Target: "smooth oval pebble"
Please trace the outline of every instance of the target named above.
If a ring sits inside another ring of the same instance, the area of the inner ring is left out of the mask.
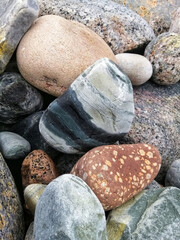
[[[107,240],[106,231],[106,223],[105,214],[101,204],[95,195],[85,182],[81,179],[73,175],[69,174],[65,174],[57,178],[48,184],[38,202],[35,213],[34,226],[34,240],[56,240],[54,239],[61,240]]]
[[[82,157],[79,160],[72,169],[71,173],[83,179],[94,192],[102,204],[105,210],[109,210],[115,208],[119,206],[134,196],[145,188],[156,176],[160,168],[161,164],[161,157],[158,151],[154,146],[146,144],[128,144],[126,145],[117,145],[101,146],[93,149],[88,152]]]
[[[117,65],[127,74],[131,81],[133,85],[140,85],[144,83],[150,79],[152,75],[153,71],[153,69],[151,63],[145,57],[138,54],[124,53],[120,54],[118,54],[115,56],[117,61]]]
[[[170,165],[165,178],[165,186],[173,186],[179,188],[180,188],[180,159],[173,161],[171,165]]]
[[[89,66],[99,59],[105,57],[109,58],[114,61],[116,61],[114,54],[107,44],[94,32],[82,24],[74,21],[69,21],[59,16],[49,15],[40,17],[36,20],[28,32],[25,34],[20,43],[17,50],[17,62],[19,70],[25,79],[31,84],[45,92],[55,96],[59,96],[63,94],[74,80]]]
[[[4,131],[2,132],[0,132],[0,150],[5,158],[8,159],[17,159],[25,157],[30,151],[31,149],[31,147],[28,141],[19,135],[12,132]]]

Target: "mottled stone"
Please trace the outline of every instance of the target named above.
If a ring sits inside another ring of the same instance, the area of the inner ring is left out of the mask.
[[[30,184],[37,183],[47,184],[57,177],[58,175],[58,173],[52,160],[44,151],[40,150],[35,150],[28,154],[28,155],[24,160],[22,164],[21,173],[22,177],[22,181],[23,187],[25,187]]]
[[[55,96],[60,96],[67,90],[70,85],[83,71],[97,60],[106,57],[114,61],[116,61],[115,57],[112,51],[102,38],[100,37],[94,32],[82,24],[74,21],[67,20],[59,16],[47,15],[48,16],[43,16],[37,19],[29,30],[22,39],[17,50],[17,62],[19,70],[25,79],[31,84],[45,92]]]
[[[120,143],[144,143],[151,144],[157,147],[162,157],[162,165],[159,173],[157,177],[158,182],[162,182],[169,167],[173,161],[179,158],[180,154],[180,131],[179,133],[180,125],[180,82],[170,86],[161,86],[149,81],[139,87],[134,87],[135,118],[132,124],[130,132],[126,135]]]
[[[32,222],[29,226],[27,231],[26,234],[25,239],[23,240],[34,240],[33,233],[33,228],[34,222]]]
[[[2,73],[5,69],[9,61],[19,42],[22,37],[29,28],[35,19],[38,17],[39,9],[37,0],[13,0],[11,1],[3,0],[1,4],[0,5],[0,14],[1,18],[0,27],[0,73]]]
[[[66,240],[96,240],[94,239],[103,240],[107,240],[106,231],[106,225],[105,214],[101,204],[90,188],[88,187],[86,183],[79,178],[70,174],[66,174],[59,177],[51,182],[45,189],[37,204],[35,213],[34,226],[34,239],[37,240],[61,239]]]
[[[180,79],[180,34],[172,33],[163,33],[156,38],[151,42],[148,45],[145,50],[144,56],[152,63],[153,67],[153,75],[152,80],[157,83],[161,85],[170,85],[175,83],[179,81]]]
[[[36,206],[38,201],[39,201],[39,199],[43,192],[46,186],[47,185],[41,184],[31,184],[27,186],[24,191],[24,198],[27,210],[28,209],[34,216]]]
[[[101,146],[93,149],[88,152],[81,158],[79,160],[73,168],[71,173],[83,179],[94,192],[100,201],[103,206],[105,210],[110,210],[119,206],[134,196],[145,188],[156,176],[160,168],[161,164],[161,157],[157,149],[151,145],[143,144],[128,144],[126,145],[113,145]]]
[[[12,132],[4,131],[2,132],[0,132],[0,150],[5,158],[8,159],[16,159],[23,158],[30,152],[31,148],[31,147],[28,141],[19,135]]]
[[[120,53],[122,54],[118,54],[115,56],[117,61],[118,66],[127,74],[131,81],[133,85],[140,85],[144,83],[150,79],[151,77],[153,72],[152,65],[145,57],[138,54],[124,53]]]
[[[174,186],[178,188],[180,188],[180,159],[176,160],[170,165],[170,166],[167,172],[165,179],[165,186]]]
[[[24,234],[23,211],[19,197],[13,178],[10,171],[5,162],[0,152],[0,206],[0,239],[5,240],[15,240],[13,239],[23,240]]]
[[[115,54],[121,53],[126,51],[130,51],[142,48],[146,46],[148,42],[154,38],[154,33],[152,29],[145,20],[133,11],[114,2],[109,0],[90,0],[60,0],[38,0],[40,8],[40,15],[53,14],[59,15],[67,19],[75,20],[82,23],[95,32],[104,39],[104,40],[111,48]]]
[[[146,188],[147,189],[158,189],[162,187],[157,181],[153,180]]]
[[[169,32],[172,32],[180,34],[180,7],[176,9],[173,13],[171,17],[171,23],[170,27]]]
[[[131,123],[133,119],[134,111],[132,88],[129,78],[119,69],[117,65],[108,59],[104,58],[99,60],[94,64],[85,70],[71,85],[64,95],[61,96],[52,102],[41,118],[39,126],[41,133],[47,142],[53,147],[62,152],[69,153],[77,153],[86,151],[96,146],[114,143],[122,136],[130,130]]]
[[[161,0],[112,0],[114,1],[124,5],[134,11],[147,21],[149,24],[153,29],[156,35],[158,35],[164,32],[168,32],[171,22],[171,15],[172,13],[180,4],[179,0],[165,0],[167,1]]]
[[[34,88],[24,80],[20,74],[10,72],[12,73],[3,73],[0,77],[0,122],[8,124],[11,124],[16,122],[21,119],[21,118],[41,109],[43,104],[43,100],[41,94]]]
[[[180,208],[179,204],[180,200],[180,190],[173,187],[163,188],[142,191],[142,192],[121,206],[111,211],[108,217],[107,224],[108,239],[111,240],[138,240],[156,239],[161,240],[176,240],[180,239],[180,217],[179,219],[180,212]]]

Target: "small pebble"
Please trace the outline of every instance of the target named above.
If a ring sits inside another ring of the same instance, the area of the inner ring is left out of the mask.
[[[173,186],[179,188],[180,188],[180,159],[173,161],[168,170],[165,178],[165,186]]]

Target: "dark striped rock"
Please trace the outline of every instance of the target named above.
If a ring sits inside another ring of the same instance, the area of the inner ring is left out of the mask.
[[[0,77],[0,122],[7,124],[11,124],[16,122],[21,119],[21,118],[41,109],[43,104],[43,100],[41,94],[34,88],[24,80],[20,74],[10,72],[12,73],[3,73]]]
[[[23,158],[30,152],[31,148],[31,147],[28,141],[19,135],[12,132],[4,131],[2,132],[0,132],[0,150],[5,158],[8,159],[16,159]]]
[[[9,240],[14,239],[23,240],[24,234],[23,211],[19,197],[13,178],[10,171],[5,162],[0,152],[0,239],[5,240]]]
[[[179,81],[180,79],[180,34],[174,33],[163,33],[149,43],[145,50],[144,55],[152,64],[153,66],[153,73],[152,80],[157,83],[161,85],[170,85],[175,83]]]
[[[59,177],[54,180],[49,184],[48,184],[40,198],[36,207],[34,223],[34,240],[47,240],[51,239],[53,240],[57,239],[68,240],[107,240],[106,231],[106,225],[105,214],[101,204],[97,198],[92,191],[83,180],[73,175],[67,174]]]
[[[165,180],[165,186],[174,186],[178,188],[180,188],[180,159],[176,160],[172,163],[167,172]]]
[[[131,83],[128,77],[119,69],[117,65],[108,59],[104,58],[99,60],[84,71],[71,85],[65,94],[61,96],[52,102],[41,118],[39,126],[41,134],[50,145],[60,151],[68,153],[76,153],[88,150],[96,146],[108,144],[116,142],[119,138],[129,131],[134,114],[134,109],[132,89]]]
[[[53,1],[45,0],[38,0],[40,9],[40,15],[44,15],[51,14],[59,15],[67,19],[75,20],[85,25],[94,31],[103,38],[105,42],[109,45],[115,54],[121,53],[127,51],[133,50],[145,47],[149,41],[151,41],[154,37],[154,33],[152,29],[145,20],[133,11],[114,2],[109,0],[100,0],[102,1],[95,0],[91,1],[87,0],[51,0]]]
[[[83,179],[94,192],[100,201],[103,206],[105,210],[110,210],[115,208],[121,205],[128,200],[144,189],[156,176],[160,168],[161,164],[161,157],[157,149],[151,145],[143,144],[129,144],[125,145],[110,145],[97,147],[93,149],[88,152],[81,158],[79,160],[73,168],[71,173]]]
[[[173,187],[163,188],[143,191],[135,197],[130,200],[126,203],[119,207],[111,211],[108,217],[107,222],[107,231],[109,240],[130,240],[146,240],[150,239],[167,240],[176,240],[180,239],[180,217],[179,219],[180,211],[180,189]]]
[[[38,5],[37,0],[14,0],[10,1],[6,0],[2,0],[0,4],[0,14],[1,18],[0,27],[0,73],[2,73],[5,69],[9,61],[19,42],[22,37],[29,28],[36,18],[38,17],[39,9]]]

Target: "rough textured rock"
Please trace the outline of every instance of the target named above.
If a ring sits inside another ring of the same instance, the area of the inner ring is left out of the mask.
[[[44,151],[40,150],[35,150],[28,154],[28,155],[24,160],[22,164],[21,173],[22,177],[22,181],[23,187],[25,187],[30,184],[37,183],[47,184],[57,177],[58,175],[58,173],[55,167],[54,163],[50,158]]]
[[[153,29],[156,35],[158,35],[164,32],[168,32],[171,22],[171,16],[173,12],[180,4],[179,0],[165,0],[167,1],[161,0],[112,0],[114,1],[124,5],[137,13],[148,22]]]
[[[31,148],[31,147],[28,141],[19,135],[12,132],[4,131],[2,132],[0,132],[0,150],[5,158],[8,159],[16,159],[23,158],[30,152]]]
[[[168,85],[173,84],[179,81],[180,79],[180,34],[172,33],[163,33],[151,42],[148,45],[145,50],[144,56],[152,63],[153,67],[153,75],[152,80],[157,83],[161,85]]]
[[[22,117],[32,113],[42,108],[43,100],[41,94],[34,88],[24,80],[20,74],[16,73],[3,73],[0,77],[0,122],[7,124],[11,124],[16,122],[22,118]]]
[[[156,239],[161,240],[178,240],[180,237],[180,227],[179,229],[180,219],[179,217],[180,213],[180,208],[179,204],[180,198],[180,190],[171,186],[170,188],[163,188],[151,190],[146,190],[142,192],[121,206],[111,212],[108,217],[107,224],[108,240],[125,240],[129,239],[134,240]]]
[[[134,87],[134,93],[135,115],[130,132],[128,133],[120,143],[146,143],[151,144],[157,147],[162,157],[162,165],[159,173],[157,177],[158,182],[162,182],[169,167],[173,161],[179,158],[180,154],[180,135],[179,131],[180,127],[180,82],[177,83],[171,86],[160,86],[150,81],[139,87]]]
[[[129,131],[133,119],[134,111],[132,88],[129,78],[119,69],[117,65],[108,59],[104,58],[99,60],[94,64],[85,70],[71,85],[66,93],[52,102],[41,118],[39,126],[41,133],[47,142],[53,147],[62,152],[69,153],[77,153],[86,151],[96,146],[114,143],[123,135]]]
[[[18,67],[21,73],[27,81],[36,87],[54,96],[59,96],[63,94],[74,80],[88,67],[98,59],[106,57],[114,61],[116,61],[115,57],[112,51],[104,41],[94,32],[82,24],[74,21],[70,21],[59,16],[47,15],[48,16],[43,16],[37,19],[29,30],[22,39],[17,50],[17,59]]]
[[[174,11],[171,18],[171,23],[170,27],[169,32],[172,32],[180,34],[180,7]]]
[[[178,188],[180,188],[180,159],[176,160],[172,163],[167,172],[165,180],[165,186],[174,186]]]
[[[156,176],[160,168],[161,164],[161,157],[157,149],[151,145],[143,144],[128,144],[126,145],[113,145],[101,146],[93,149],[88,152],[81,158],[79,160],[73,168],[71,173],[83,179],[94,192],[100,201],[103,206],[105,210],[110,210],[119,206],[134,196],[145,188]]]
[[[24,235],[23,211],[19,197],[13,178],[10,171],[5,162],[0,152],[0,206],[0,239],[5,240],[17,239],[22,240]]]
[[[33,226],[34,222],[32,222],[29,226],[27,231],[26,234],[25,239],[23,240],[34,240],[33,233]]]
[[[37,240],[59,239],[68,240],[96,240],[94,239],[103,240],[107,240],[106,233],[106,225],[105,214],[101,204],[90,188],[88,187],[86,183],[79,178],[73,175],[67,174],[59,177],[53,181],[47,186],[39,200],[36,207],[34,225],[34,239]]]
[[[59,15],[67,19],[75,20],[82,23],[94,31],[103,38],[105,42],[109,45],[115,54],[121,53],[126,51],[130,51],[145,47],[149,41],[151,41],[154,37],[154,33],[152,29],[144,19],[134,12],[129,9],[109,0],[102,1],[94,0],[67,0],[38,0],[40,8],[40,15],[53,14]]]
[[[122,54],[118,54],[115,56],[117,61],[118,66],[127,74],[131,81],[133,85],[140,85],[144,83],[150,79],[152,75],[153,71],[151,63],[145,57],[138,54],[124,53],[120,53]]]
[[[35,19],[38,17],[39,9],[37,0],[31,0],[33,1],[25,0],[14,0],[10,1],[4,0],[0,4],[0,14],[1,18],[0,27],[0,72],[1,74],[4,70],[17,46],[20,40],[25,33],[29,28]]]

